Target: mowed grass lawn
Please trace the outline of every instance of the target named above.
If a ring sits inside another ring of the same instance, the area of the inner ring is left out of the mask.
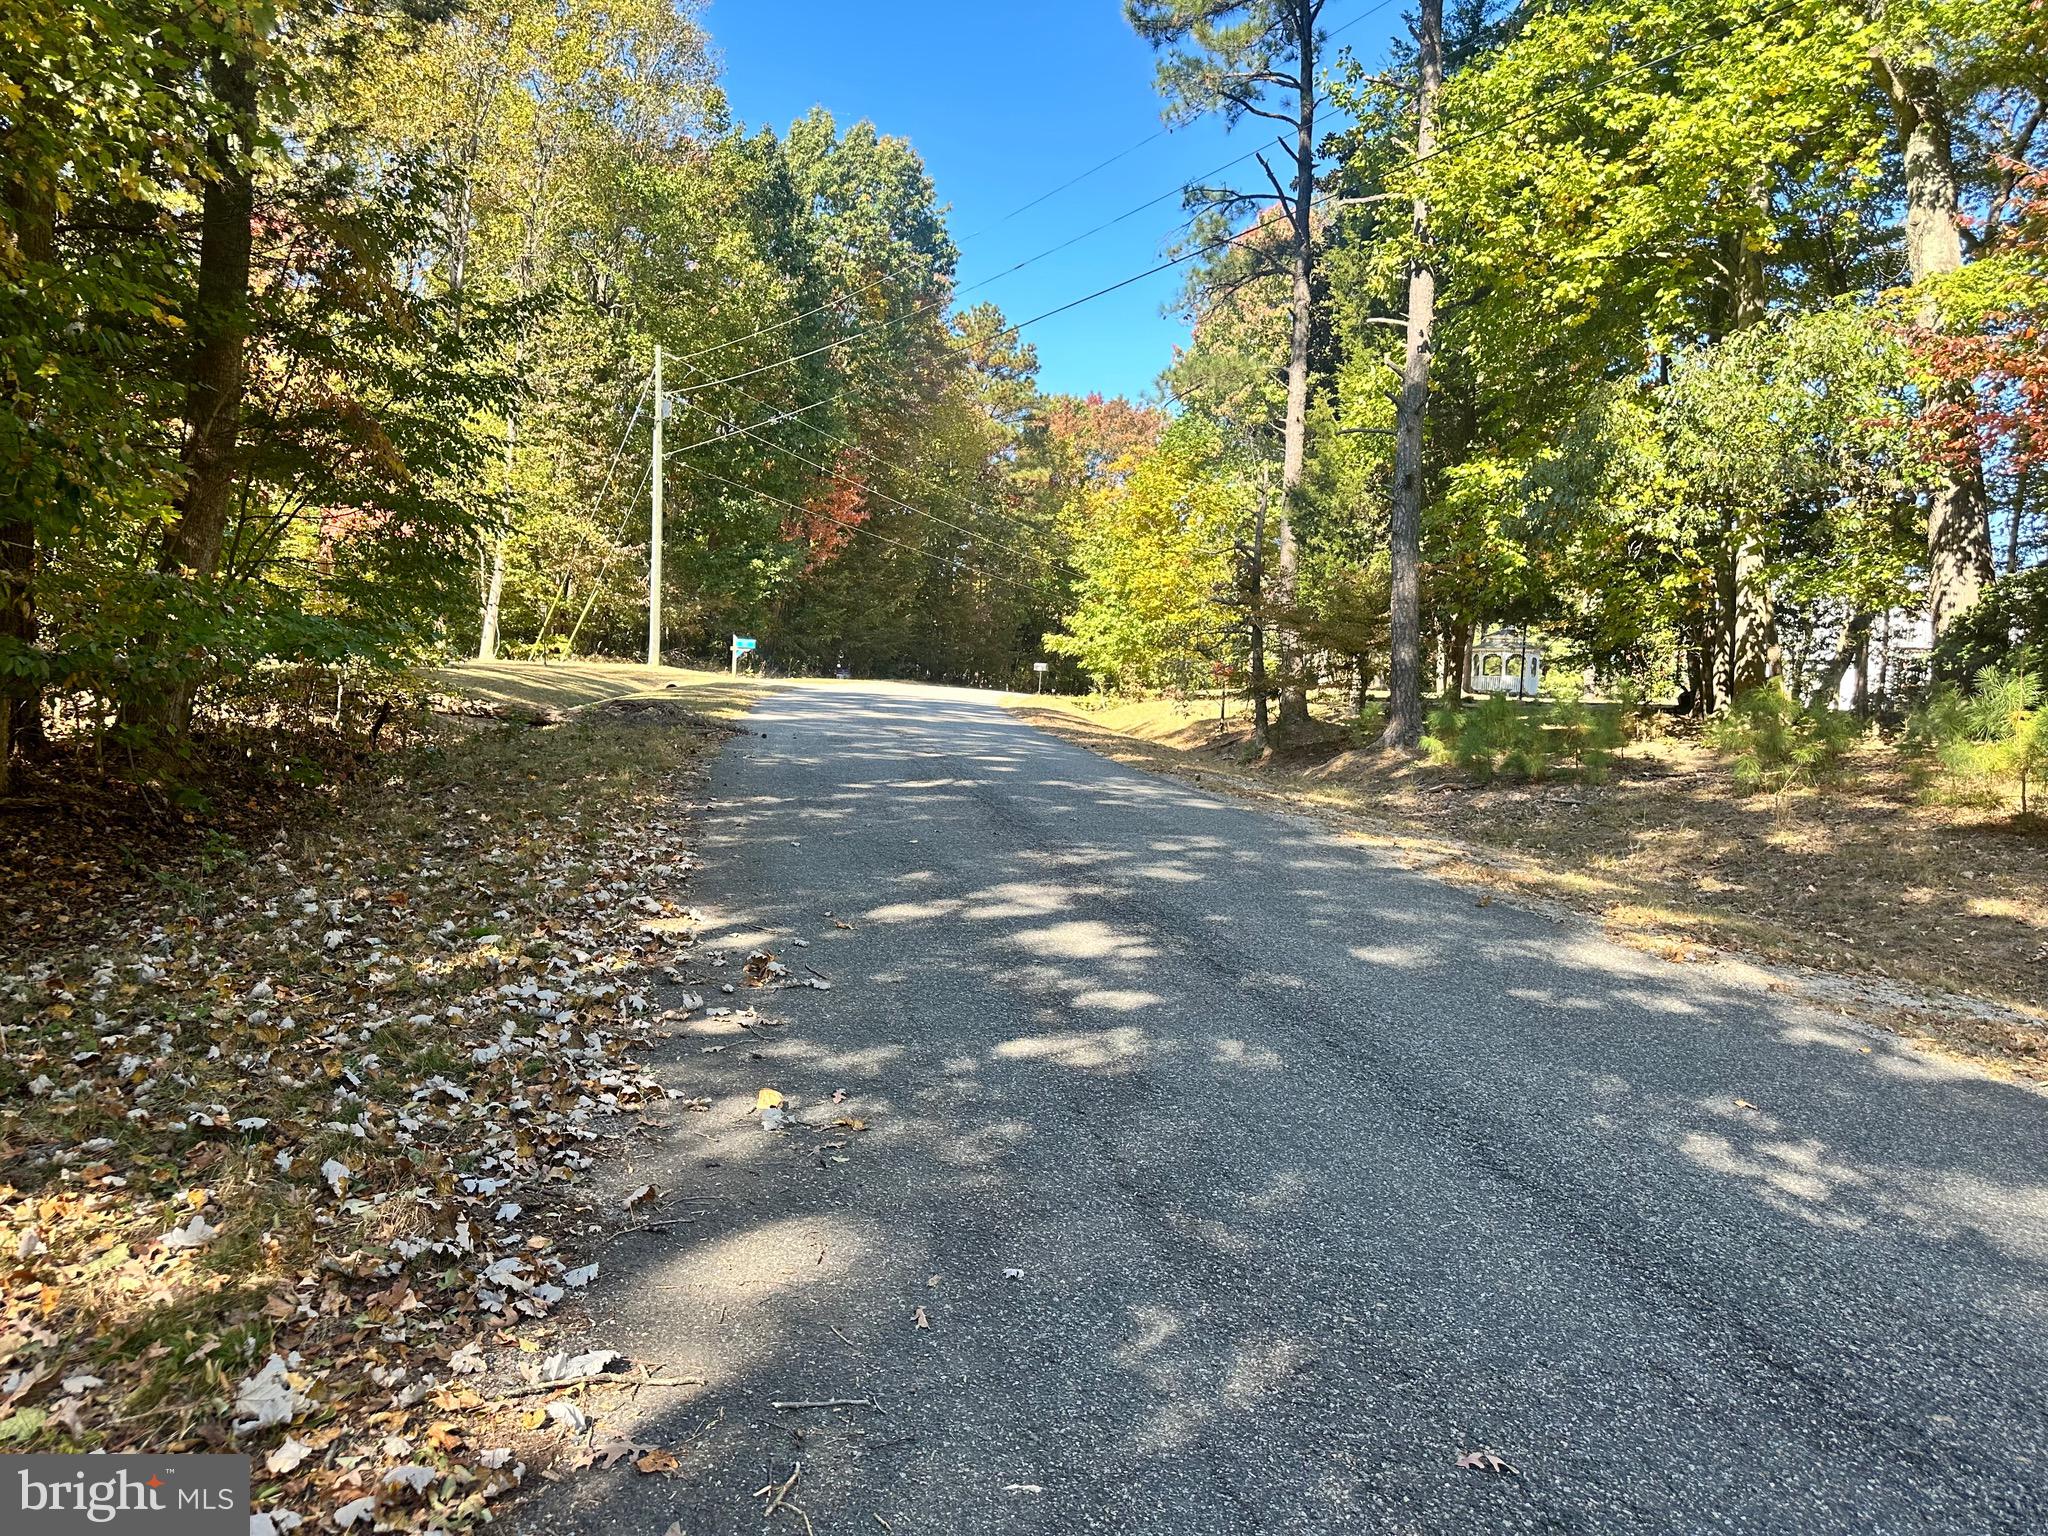
[[[493,662],[469,661],[442,668],[435,675],[436,681],[454,694],[503,709],[546,714],[639,695],[683,692],[689,706],[716,715],[739,712],[758,695],[764,684],[758,679],[721,672],[614,661],[586,660],[551,662],[504,660]]]

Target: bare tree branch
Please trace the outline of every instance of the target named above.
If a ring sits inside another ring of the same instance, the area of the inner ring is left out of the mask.
[[[1285,210],[1289,223],[1298,236],[1306,238],[1307,233],[1300,214],[1262,153],[1254,157],[1271,182],[1276,196]]]
[[[1217,78],[1221,79],[1280,85],[1297,92],[1303,88],[1297,77],[1273,70],[1220,72]]]
[[[1254,104],[1256,99],[1237,92],[1222,90],[1219,95],[1245,113],[1277,122],[1298,129],[1299,121],[1297,117],[1272,111]]]

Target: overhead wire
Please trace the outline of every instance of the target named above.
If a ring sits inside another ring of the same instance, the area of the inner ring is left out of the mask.
[[[1172,197],[1185,195],[1194,185],[1255,157],[1262,150],[1256,147],[1208,169],[1072,237],[963,288],[951,290],[937,307],[956,302],[961,296],[1012,275],[1141,213]],[[863,287],[737,337],[717,342],[676,359],[684,364],[785,328],[853,299],[857,299],[912,271],[907,269],[876,278]],[[1165,124],[1145,137],[1018,206],[960,239],[964,246],[1173,131]],[[1381,0],[1323,35],[1326,42],[1393,5],[1397,0]],[[907,320],[929,311],[928,307],[900,318]],[[1317,104],[1328,102],[1329,97],[1318,92]]]
[[[1593,86],[1556,95],[1526,112],[1436,144],[1427,152],[1410,156],[1382,170],[1381,177],[1414,168],[1467,145],[1487,139],[1547,115],[1572,102],[1589,96],[1594,89],[1603,89],[1618,81],[1671,62],[1715,39],[1703,34],[1678,47],[1642,61],[1626,69],[1613,72]],[[732,429],[669,452],[680,454],[727,439],[736,433],[755,438],[771,451],[784,453],[880,497],[886,501],[971,537],[995,544],[998,548],[1010,548],[1011,553],[1023,553],[973,530],[966,529],[924,509],[882,492],[798,454],[793,450],[758,437],[759,429],[786,420],[793,419],[830,401],[835,396],[827,396],[760,422],[734,425]],[[996,337],[1013,336],[1028,326],[1036,324],[1128,287],[1146,278],[1185,264],[1201,256],[1235,243],[1257,230],[1257,225],[1203,243],[1187,251],[1017,322],[997,333]],[[759,373],[829,351],[870,334],[906,323],[917,316],[917,310],[898,318],[791,356],[706,382],[697,388],[708,389],[735,385],[739,381]],[[854,523],[818,508],[807,508],[718,474],[694,463],[686,463],[686,468],[749,494],[759,496],[805,515],[820,515],[852,531],[861,532],[908,550],[913,548],[861,523]],[[1782,17],[1795,7],[1797,0],[1790,0],[1785,4],[1746,23],[1737,23],[1737,30],[1760,25]],[[818,433],[829,441],[861,451],[858,446],[836,437],[810,422],[798,423]],[[1381,0],[1381,4],[1372,7],[1337,30],[1346,30],[1393,1]],[[686,396],[685,405],[711,420],[724,420]],[[1339,197],[1334,189],[1309,200],[1312,208]],[[1259,151],[1251,151],[1203,175],[1210,175],[1250,158]],[[732,343],[722,343],[679,360],[688,363],[690,359],[707,355]],[[1062,245],[1007,270],[1002,276],[1066,246]],[[1158,202],[1161,198],[1155,198],[1119,216],[1119,220]],[[1184,393],[1168,390],[1167,394],[1174,403],[1184,403]],[[1065,243],[1069,245],[1108,225],[1102,225]],[[1033,557],[1050,564],[1057,558],[1035,553]],[[745,391],[735,391],[758,404],[766,404]],[[992,572],[978,571],[991,579],[1010,580]],[[769,327],[752,335],[766,334]],[[701,374],[704,370],[692,367],[692,371]],[[1092,172],[1083,172],[1079,180]],[[1175,190],[1185,191],[1185,185]]]
[[[647,487],[652,467],[651,454],[627,503],[627,508],[614,532],[609,548],[591,580],[590,589],[583,607],[567,638],[567,649],[573,654],[575,640],[593,608],[600,592],[602,583],[620,549],[619,540],[642,490]]]
[[[611,485],[617,469],[652,387],[651,375],[643,384],[624,430],[608,464],[604,478],[596,495],[592,498],[589,515],[595,515]],[[566,593],[566,589],[552,597],[528,654],[530,659],[537,654],[562,598]]]
[[[802,516],[822,516],[853,533],[863,533],[914,555],[924,556],[925,551],[873,528],[819,508],[805,506],[745,484],[695,463],[687,463],[683,466],[693,473],[718,482],[745,493],[777,504]],[[1032,589],[1012,576],[975,565],[955,554],[954,563],[983,578],[1002,583],[1028,595],[1037,595]]]
[[[1414,168],[1450,152],[1520,126],[1620,80],[1667,63],[1713,39],[1704,36],[1609,75],[1595,85],[1556,95],[1526,112],[1436,144],[1428,153],[1410,156],[1382,170],[1382,176]],[[1240,240],[1257,229],[1253,228],[1218,238],[1018,322],[995,334],[999,337],[1013,336],[1024,328],[1070,310]],[[908,314],[801,353],[706,382],[701,389],[731,385],[751,375],[809,357],[909,321],[915,314]],[[1781,17],[1796,7],[1796,0],[1787,3],[1745,25],[1758,25]],[[1335,188],[1311,199],[1311,207],[1345,199]],[[1367,12],[1346,23],[1347,27],[1366,18]],[[738,391],[759,405],[767,403]],[[800,410],[816,408],[817,402]],[[845,446],[844,441],[825,436]]]

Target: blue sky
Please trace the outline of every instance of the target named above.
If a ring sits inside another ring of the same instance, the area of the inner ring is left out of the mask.
[[[1229,135],[1214,121],[1177,128],[1025,213],[1003,221],[1015,208],[1160,128],[1152,52],[1128,27],[1118,0],[1040,0],[1035,4],[978,3],[974,0],[713,0],[706,14],[735,118],[778,128],[820,103],[844,124],[864,117],[914,145],[929,168],[961,249],[960,284],[974,285],[1258,144],[1251,125]],[[1160,314],[1178,290],[1178,273],[1168,271],[1023,331],[1039,352],[1042,389],[1134,394],[1148,389],[1186,333],[1181,320]],[[962,297],[996,302],[1013,321],[1022,319],[1153,265],[1184,215],[1173,196],[1115,227]],[[1403,8],[1394,3],[1338,39],[1376,61]],[[1372,7],[1373,0],[1331,0],[1327,22],[1333,29]]]

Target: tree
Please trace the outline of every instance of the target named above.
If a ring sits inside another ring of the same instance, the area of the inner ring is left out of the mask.
[[[1299,573],[1298,522],[1306,462],[1316,253],[1315,192],[1319,146],[1316,123],[1323,0],[1127,0],[1126,13],[1139,35],[1164,54],[1157,75],[1171,121],[1218,111],[1233,125],[1248,116],[1281,124],[1284,177],[1258,156],[1284,220],[1288,311],[1286,397],[1273,601],[1283,610],[1294,604]],[[1281,676],[1278,731],[1298,736],[1308,725],[1306,680],[1297,638],[1285,625],[1279,632]],[[1204,188],[1195,196],[1220,213],[1239,213],[1265,200],[1265,193]]]
[[[1064,621],[1064,632],[1046,637],[1047,649],[1071,657],[1102,685],[1119,688],[1189,687],[1206,677],[1224,638],[1215,605],[1218,594],[1231,586],[1232,545],[1246,518],[1250,489],[1214,423],[1183,415],[1123,478],[1098,485],[1070,507],[1066,515],[1078,571],[1074,609]]]
[[[261,130],[258,115],[260,37],[251,18],[244,33],[218,39],[201,67],[216,100],[218,118],[205,141],[208,173],[201,201],[201,225],[195,289],[186,328],[191,347],[184,371],[183,450],[184,481],[161,544],[160,569],[167,577],[199,584],[210,583],[218,571],[239,469],[237,462],[250,318],[255,182],[254,159]],[[193,681],[181,680],[175,687],[147,696],[153,716],[175,734],[189,723]]]
[[[1435,318],[1436,273],[1429,251],[1429,211],[1426,193],[1418,187],[1413,202],[1406,313],[1406,341],[1397,412],[1390,528],[1390,691],[1382,746],[1408,752],[1419,746],[1422,727],[1420,642],[1421,556],[1424,491],[1423,437],[1427,410]],[[1443,79],[1443,0],[1421,0],[1417,32],[1416,163],[1429,161],[1435,150],[1435,116]]]
[[[1922,328],[1937,335],[1945,328],[1939,286],[1963,268],[1966,217],[1956,151],[1954,85],[1970,68],[1969,54],[2001,45],[1986,41],[1979,22],[1948,4],[1896,9],[1876,0],[1872,8],[1880,28],[1875,63],[1891,105],[1905,193],[1904,241]],[[1929,497],[1926,543],[1928,611],[1937,637],[1971,606],[1995,572],[1983,461],[1972,436],[1958,435],[1943,460],[1941,474]],[[1967,408],[1968,386],[1947,379],[1940,381],[1937,400],[1946,409]],[[2016,32],[2040,34],[2040,18],[1993,0]]]

